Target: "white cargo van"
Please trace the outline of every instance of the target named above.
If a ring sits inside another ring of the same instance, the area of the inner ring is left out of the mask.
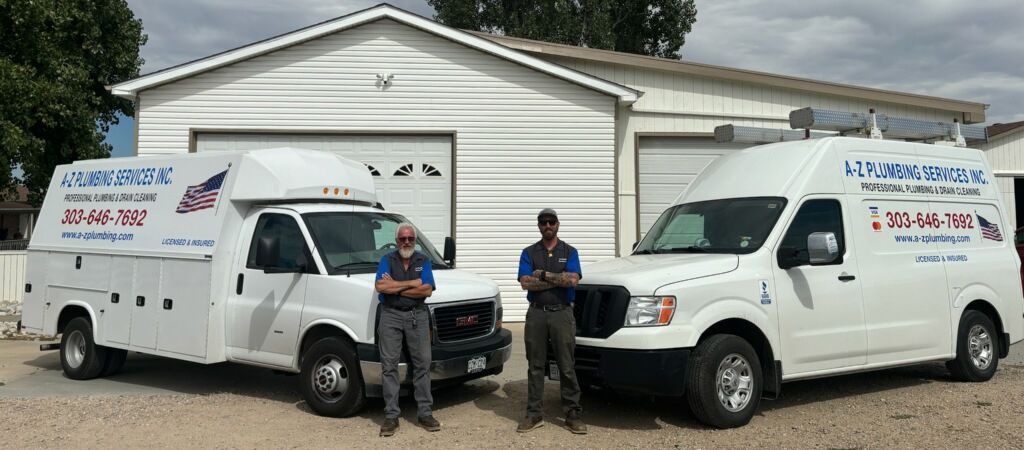
[[[630,256],[587,265],[574,310],[577,320],[576,372],[582,384],[659,395],[685,395],[697,419],[716,427],[737,427],[749,422],[762,396],[778,396],[782,382],[931,361],[944,361],[955,378],[970,381],[989,380],[1011,344],[1024,338],[1024,312],[1019,259],[1013,248],[1011,230],[991,171],[980,150],[933,145],[839,137],[764,145],[716,159],[659,218]]]
[[[61,333],[60,353],[63,370],[70,379],[84,379],[113,374],[121,368],[128,350],[206,364],[228,361],[299,373],[300,389],[311,409],[323,415],[349,415],[359,410],[367,396],[381,395],[379,355],[374,340],[379,305],[373,279],[381,255],[393,250],[396,226],[407,219],[378,207],[371,175],[364,165],[324,152],[293,149],[273,149],[237,153],[219,153],[82,161],[56,168],[29,247],[22,324],[29,331],[50,335]],[[511,352],[511,333],[501,327],[502,308],[497,284],[485,277],[453,269],[454,245],[446,239],[445,258],[420,234],[416,248],[432,259],[438,290],[428,299],[433,355],[432,380],[455,382],[500,373]],[[405,380],[408,372],[404,357],[399,374]]]

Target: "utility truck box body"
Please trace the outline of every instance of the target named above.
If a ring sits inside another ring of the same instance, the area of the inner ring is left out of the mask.
[[[630,256],[588,265],[577,298],[577,371],[582,383],[662,395],[686,395],[697,417],[715,426],[738,426],[748,421],[762,392],[777,396],[783,381],[933,361],[947,361],[956,378],[980,380],[989,378],[1011,344],[1024,338],[1024,303],[1019,276],[1020,261],[1013,247],[1007,217],[992,173],[980,150],[933,145],[839,137],[764,145],[740,151],[714,161],[662,215]]]
[[[294,149],[272,149],[248,152],[200,154],[87,161],[61,166],[56,170],[29,247],[23,327],[42,334],[61,334],[74,318],[86,317],[97,353],[117,354],[130,350],[208,364],[231,361],[302,373],[303,353],[321,339],[333,339],[337,362],[308,369],[343,381],[361,396],[379,394],[380,365],[375,343],[375,324],[379,305],[373,282],[379,257],[394,249],[395,227],[406,219],[378,208],[372,178],[365,165],[327,153]],[[499,372],[510,353],[511,335],[500,327],[501,304],[496,283],[474,274],[452,269],[422,235],[416,247],[433,260],[438,291],[427,301],[432,314],[435,361],[431,376],[436,379],[466,379]],[[348,408],[322,408],[321,413],[336,414],[356,406],[338,384],[322,387],[324,404],[346,403]],[[300,382],[315,390],[316,373],[304,373]],[[72,352],[69,363],[89,363],[90,355]]]

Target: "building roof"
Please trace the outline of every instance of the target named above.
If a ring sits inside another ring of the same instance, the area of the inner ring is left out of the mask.
[[[727,67],[656,57],[551,43],[527,39],[495,35],[483,32],[467,31],[513,49],[537,55],[550,55],[681,73],[698,76],[745,82],[832,95],[852,97],[875,101],[908,105],[963,113],[963,123],[979,123],[984,121],[987,104],[857,86]]]
[[[1024,130],[1024,121],[1017,121],[1019,122],[1005,123],[997,123],[986,128],[988,139],[990,140],[1001,137],[1008,134],[1022,130]]]
[[[449,27],[390,5],[383,3],[370,8],[291,32],[142,76],[108,87],[113,94],[132,100],[139,92],[225,66],[361,25],[383,19],[390,19],[466,46],[617,98],[620,103],[630,104],[636,101],[642,93],[633,89],[588,74],[582,73],[491,41],[464,31]]]
[[[15,193],[5,198],[0,198],[0,212],[33,211],[39,210],[39,208],[32,206],[28,201],[28,189],[24,186],[19,185],[16,189]]]

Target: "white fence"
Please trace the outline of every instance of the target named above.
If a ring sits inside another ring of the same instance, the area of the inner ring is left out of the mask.
[[[21,303],[23,298],[25,279],[26,258],[27,252],[24,250],[16,250],[14,251],[0,251],[0,303]]]

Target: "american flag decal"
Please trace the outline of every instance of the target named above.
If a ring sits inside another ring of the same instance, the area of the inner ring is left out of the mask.
[[[204,182],[187,188],[183,197],[179,203],[176,212],[182,214],[214,207],[216,203],[219,193],[227,174],[227,169],[213,176]]]
[[[983,238],[1002,242],[1003,238],[998,227],[995,223],[990,222],[981,216],[976,214],[978,218],[981,231]]]

